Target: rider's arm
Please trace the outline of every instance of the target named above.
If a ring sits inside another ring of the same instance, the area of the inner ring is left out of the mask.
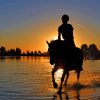
[[[61,26],[59,26],[58,29],[58,40],[61,40]]]
[[[72,39],[74,39],[73,32],[74,29],[72,25],[70,24],[69,23],[70,28],[70,32],[69,32]]]
[[[58,40],[61,40],[61,34],[62,33],[58,32]]]

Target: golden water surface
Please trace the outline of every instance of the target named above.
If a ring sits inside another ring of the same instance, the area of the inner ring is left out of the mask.
[[[78,84],[76,81],[76,73],[73,71],[70,72],[70,75],[68,80],[68,84],[67,86],[63,86],[63,89],[61,95],[59,95],[56,93],[57,89],[54,89],[52,84],[51,73],[52,67],[54,67],[49,64],[49,58],[45,57],[22,57],[19,59],[0,59],[0,100],[99,100],[100,98],[100,60],[90,61],[91,60],[86,60],[84,61],[83,66],[84,70],[81,72],[80,81]],[[58,85],[60,84],[60,80],[62,73],[63,70],[60,70],[55,73],[56,83],[57,81]]]

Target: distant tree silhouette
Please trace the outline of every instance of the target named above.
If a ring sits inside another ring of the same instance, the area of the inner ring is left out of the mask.
[[[31,51],[24,52],[22,53],[20,48],[17,47],[16,49],[10,48],[12,49],[6,50],[7,49],[3,46],[1,46],[0,49],[0,55],[1,57],[0,58],[4,58],[6,56],[49,56],[49,53],[47,52],[41,52],[40,50],[38,51],[33,51],[35,52]],[[86,59],[92,59],[90,58],[95,59],[100,59],[100,51],[95,44],[91,44],[88,46],[87,44],[83,44],[82,43],[81,48],[83,52],[85,60]]]
[[[38,54],[36,50],[34,53],[34,56],[37,56]]]
[[[20,56],[21,54],[21,49],[20,48],[16,48],[16,52],[15,50],[16,54],[16,56]]]
[[[8,50],[7,49],[6,56],[10,56],[10,51]]]
[[[16,54],[16,53],[15,49],[10,49],[9,54],[9,56],[15,56]]]
[[[86,59],[93,59],[91,60],[96,59],[100,59],[100,52],[96,45],[94,44],[90,44],[89,46],[86,44],[82,44],[81,48],[83,52],[85,60]]]
[[[28,50],[26,54],[28,57],[30,54],[30,52]]]
[[[38,53],[39,57],[41,55],[41,51],[39,49]]]
[[[87,58],[85,59],[89,58],[89,49],[87,44],[82,44],[81,48],[83,52],[84,58]]]
[[[11,48],[12,49],[6,50],[6,48],[3,46],[0,47],[0,60],[1,58],[5,58],[6,56],[11,56],[11,58],[13,58],[13,56],[16,56],[16,58],[18,58],[19,59],[20,57],[17,57],[17,56],[48,56],[48,52],[43,52],[43,53],[40,50],[39,51],[34,51],[34,52],[33,51],[30,52],[30,51],[24,52],[22,54],[21,49],[17,47],[16,49]],[[5,56],[5,57],[4,56]],[[15,57],[14,58],[15,58]]]
[[[33,56],[33,51],[31,51],[30,55]]]
[[[100,56],[100,52],[95,44],[91,44],[90,46],[89,44],[89,54],[92,59],[98,59]]]
[[[6,51],[5,47],[1,46],[0,51],[0,56],[5,56],[6,55]]]

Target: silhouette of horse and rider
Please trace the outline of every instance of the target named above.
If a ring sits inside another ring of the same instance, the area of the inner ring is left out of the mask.
[[[81,49],[75,46],[73,32],[74,29],[72,25],[68,23],[69,19],[69,16],[67,15],[63,15],[62,18],[62,26],[61,24],[58,28],[58,39],[56,40],[51,41],[50,44],[47,40],[49,55],[50,53],[50,64],[55,66],[54,67],[52,70],[52,79],[54,88],[57,88],[58,86],[56,82],[55,81],[54,75],[57,70],[61,68],[62,70],[63,68],[63,73],[61,79],[61,83],[59,88],[58,93],[61,93],[63,83],[63,81],[66,86],[69,75],[69,71],[75,70],[75,71],[77,74],[77,81],[78,81],[80,76],[80,72],[84,69],[82,68],[83,60],[83,53]],[[61,34],[62,36],[64,40],[61,40]],[[64,80],[64,78],[65,79],[65,83]],[[66,77],[66,80],[65,78]]]

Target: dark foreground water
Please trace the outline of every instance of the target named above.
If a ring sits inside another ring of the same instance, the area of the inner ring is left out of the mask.
[[[81,73],[80,81],[78,84],[76,81],[76,75],[73,70],[70,74],[68,81],[68,86],[63,88],[62,92],[63,91],[61,95],[56,94],[57,89],[54,89],[52,85],[51,73],[52,67],[49,63],[49,59],[44,57],[29,57],[31,58],[23,57],[20,59],[0,59],[0,100],[100,100],[100,60],[94,61],[85,60],[83,64],[84,69]],[[55,77],[58,84],[60,83],[60,79],[62,72],[62,70],[60,70],[56,73]]]

